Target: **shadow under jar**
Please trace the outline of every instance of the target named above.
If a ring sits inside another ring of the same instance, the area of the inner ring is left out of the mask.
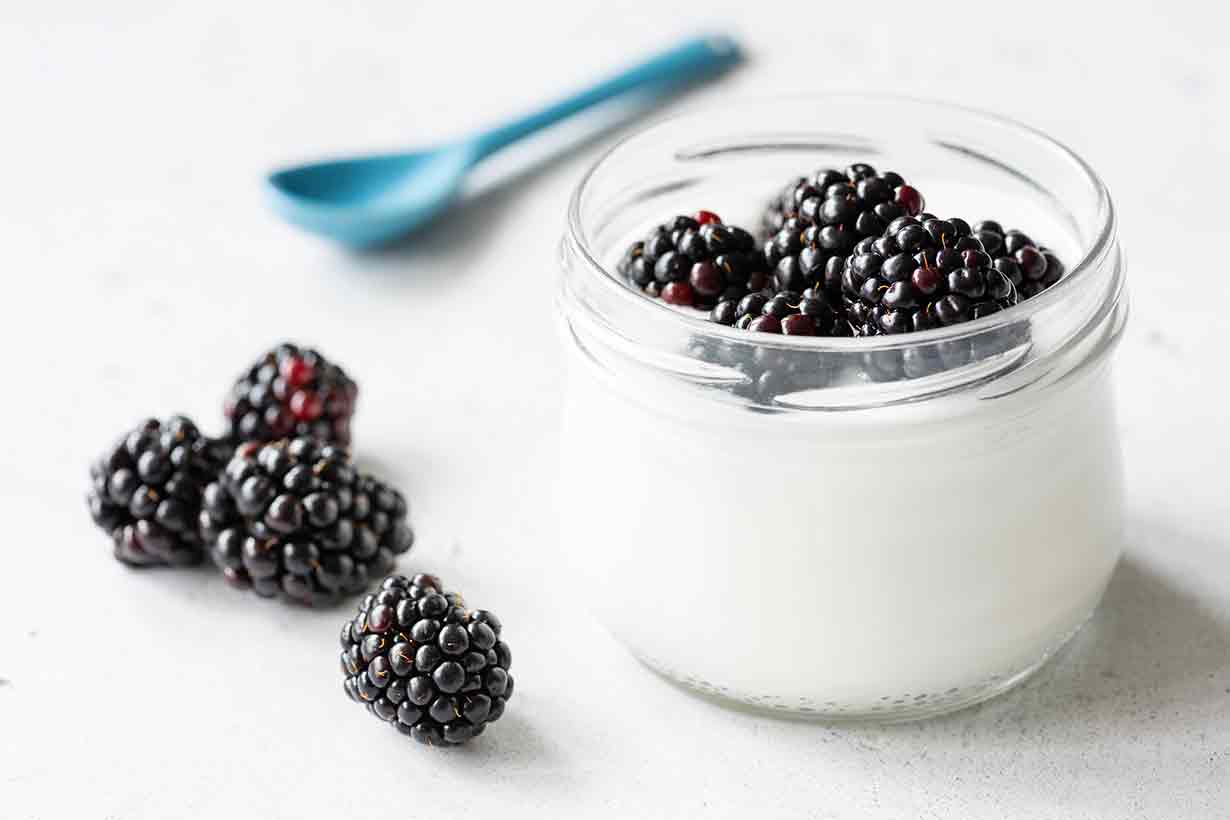
[[[600,160],[578,186],[570,207],[558,301],[569,368],[562,448],[561,509],[565,550],[598,616],[644,663],[673,680],[733,704],[831,719],[904,720],[945,712],[988,698],[1022,681],[1078,630],[1096,606],[1120,553],[1122,518],[1120,453],[1112,395],[1110,357],[1126,320],[1127,304],[1113,209],[1102,182],[1080,158],[1035,130],[968,109],[895,98],[833,96],[753,102],[674,117],[623,141]],[[793,177],[856,162],[896,171],[925,193],[932,213],[1017,226],[1058,253],[1070,272],[1049,290],[1000,313],[948,328],[876,338],[787,337],[736,330],[638,293],[615,270],[623,249],[655,225],[701,209],[716,211],[729,223],[756,226],[760,207]]]

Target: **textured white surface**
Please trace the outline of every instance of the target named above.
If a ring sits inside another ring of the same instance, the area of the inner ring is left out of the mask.
[[[1155,12],[1071,3],[875,5],[877,19],[857,18],[851,5],[575,1],[542,10],[510,3],[112,4],[10,4],[0,11],[0,221],[5,389],[0,465],[4,542],[0,574],[0,817],[498,817],[1219,818],[1230,813],[1230,565],[1226,342],[1230,279],[1222,271],[1230,178],[1230,100],[1223,30],[1194,3],[1169,3]],[[265,213],[255,183],[271,164],[320,153],[428,142],[535,101],[706,22],[741,31],[753,61],[700,96],[839,89],[887,90],[957,100],[1022,118],[1067,142],[1102,172],[1119,204],[1136,311],[1120,353],[1121,424],[1128,472],[1130,531],[1126,557],[1095,620],[1062,657],[1022,689],[982,707],[926,724],[836,730],[718,710],[651,677],[606,636],[554,580],[553,481],[559,377],[551,310],[555,246],[569,189],[597,149],[592,145],[481,199],[408,248],[375,256],[350,256],[297,235]],[[209,572],[131,572],[114,563],[81,502],[87,459],[117,432],[147,413],[189,412],[208,422],[235,371],[278,337],[313,340],[361,379],[358,456],[407,487],[421,541],[407,568],[430,568],[505,618],[519,686],[506,718],[470,749],[443,752],[414,746],[358,710],[342,696],[336,661],[337,613],[298,611],[233,592]]]

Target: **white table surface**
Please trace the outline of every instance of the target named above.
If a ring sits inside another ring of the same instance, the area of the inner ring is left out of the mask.
[[[1227,227],[1230,223],[1230,100],[1224,30],[1192,3],[1170,2],[1152,13],[1106,4],[875,4],[877,19],[853,17],[856,5],[574,1],[546,6],[409,2],[263,4],[227,3],[7,4],[0,14],[0,260],[4,388],[0,445],[0,818],[336,817],[1224,818],[1230,811],[1230,542]],[[380,255],[352,256],[292,232],[263,209],[256,183],[270,165],[315,154],[428,142],[525,106],[707,22],[739,31],[753,58],[744,69],[691,99],[812,90],[884,90],[956,100],[1025,119],[1065,141],[1097,166],[1119,202],[1135,311],[1118,356],[1130,508],[1126,556],[1097,617],[1069,650],[1026,686],[987,705],[932,722],[887,728],[833,729],[721,710],[666,685],[642,669],[589,618],[556,574],[553,482],[560,375],[551,315],[556,243],[569,190],[599,148],[591,144],[478,200],[411,246]],[[185,411],[215,426],[222,392],[246,361],[283,336],[314,342],[361,379],[357,456],[406,486],[420,542],[403,567],[432,570],[504,618],[519,686],[505,718],[478,742],[458,752],[420,748],[361,712],[343,697],[335,654],[340,613],[302,611],[234,592],[209,571],[131,571],[114,562],[81,501],[88,460],[116,434],[145,415]]]

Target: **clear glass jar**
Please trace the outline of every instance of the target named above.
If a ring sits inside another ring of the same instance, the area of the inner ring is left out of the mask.
[[[1123,265],[1108,191],[1086,163],[1055,141],[1016,123],[967,109],[899,98],[834,96],[751,102],[678,116],[632,136],[607,153],[580,182],[570,205],[558,302],[569,366],[562,449],[561,504],[565,550],[599,618],[646,664],[671,679],[730,703],[828,718],[903,720],[944,712],[985,699],[1020,682],[1078,630],[1098,603],[1121,550],[1121,470],[1109,360],[1127,316]],[[1007,311],[951,328],[880,338],[785,337],[739,331],[643,296],[614,272],[621,252],[655,225],[703,208],[752,229],[761,205],[799,174],[857,161],[897,171],[927,195],[929,211],[1019,227],[1057,252],[1070,271],[1051,289]]]

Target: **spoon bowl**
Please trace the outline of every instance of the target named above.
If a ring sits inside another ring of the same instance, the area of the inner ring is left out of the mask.
[[[354,247],[367,247],[385,244],[411,232],[448,207],[456,197],[469,169],[478,159],[472,145],[464,143],[431,150],[328,161],[280,170],[270,175],[268,185],[274,210],[291,224]]]

